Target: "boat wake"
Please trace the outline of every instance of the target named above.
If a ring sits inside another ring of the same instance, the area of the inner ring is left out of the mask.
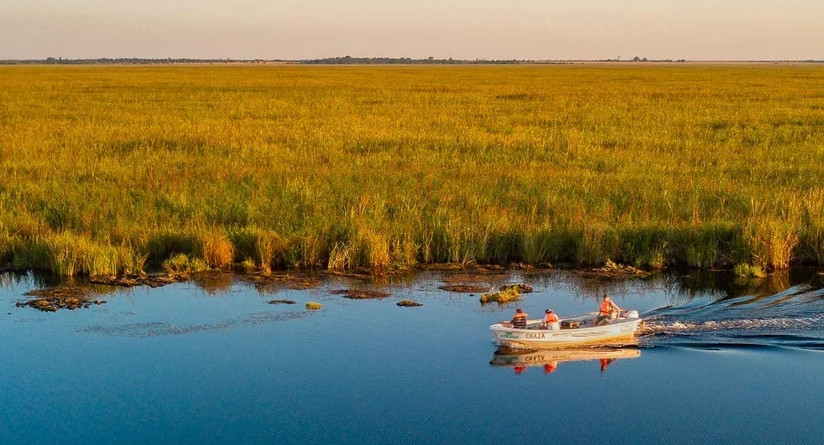
[[[805,285],[792,287],[778,293],[765,295],[748,295],[737,297],[700,300],[656,309],[642,315],[647,321],[641,343],[642,347],[683,347],[700,349],[769,348],[794,348],[824,351],[824,290]]]

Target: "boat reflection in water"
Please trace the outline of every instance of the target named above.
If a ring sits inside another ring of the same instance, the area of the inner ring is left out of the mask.
[[[585,348],[550,350],[529,350],[500,347],[495,352],[490,362],[491,366],[509,367],[513,368],[516,374],[520,374],[530,367],[542,367],[545,374],[550,374],[554,372],[560,363],[580,361],[599,361],[601,373],[606,371],[607,367],[618,359],[630,359],[639,357],[641,353],[640,349],[634,348]]]

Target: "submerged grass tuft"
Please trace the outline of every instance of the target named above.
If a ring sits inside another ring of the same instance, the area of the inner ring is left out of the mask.
[[[520,294],[519,289],[516,285],[503,288],[497,292],[491,292],[482,294],[479,300],[482,303],[487,303],[496,302],[500,304],[520,300]]]
[[[193,259],[184,254],[177,254],[163,262],[163,268],[168,274],[175,275],[188,275],[192,273],[207,270],[208,266],[203,260],[195,258]]]
[[[762,278],[768,276],[761,267],[757,265],[743,263],[734,266],[733,271],[736,276],[746,278]]]

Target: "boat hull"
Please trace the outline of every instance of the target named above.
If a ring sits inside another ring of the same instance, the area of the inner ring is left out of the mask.
[[[490,326],[493,335],[493,339],[499,346],[517,349],[552,349],[571,348],[583,346],[623,346],[636,344],[636,337],[643,320],[639,318],[626,318],[614,320],[605,325],[595,327],[594,318],[589,315],[585,316],[575,317],[565,320],[578,320],[589,326],[566,329],[538,329],[539,321],[530,321],[534,328],[519,329],[500,323]]]

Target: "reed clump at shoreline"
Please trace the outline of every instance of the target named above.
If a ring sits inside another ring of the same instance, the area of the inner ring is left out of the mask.
[[[824,265],[824,94],[819,93],[824,66],[689,66],[439,67],[62,67],[0,67],[0,268],[42,269],[63,275],[110,275],[164,269],[174,274],[237,267],[262,273],[291,268],[392,271],[430,263],[489,264],[568,262],[584,266],[616,262],[650,269],[679,265],[707,268],[747,265],[767,272],[800,263]]]

